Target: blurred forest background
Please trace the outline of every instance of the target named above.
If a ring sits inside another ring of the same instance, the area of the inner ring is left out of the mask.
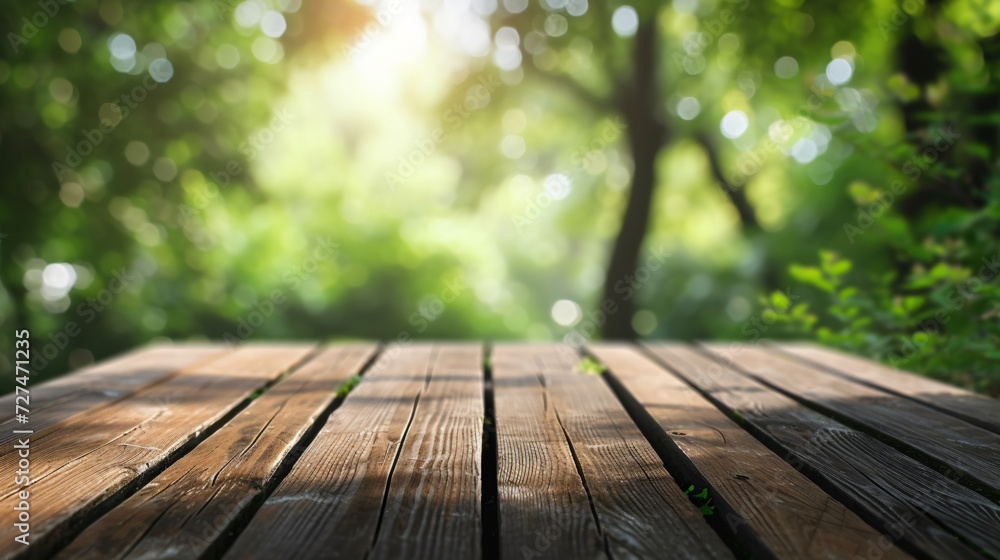
[[[1000,2],[981,0],[922,1],[676,0],[669,2],[573,0],[195,0],[191,1],[39,0],[10,5],[0,17],[4,41],[0,63],[0,238],[3,371],[12,369],[14,329],[31,329],[36,382],[156,339],[265,340],[275,338],[371,338],[404,343],[415,338],[581,340],[597,338],[729,339],[749,344],[764,338],[812,339],[994,395],[1000,394],[1000,183],[997,166],[1000,149]]]

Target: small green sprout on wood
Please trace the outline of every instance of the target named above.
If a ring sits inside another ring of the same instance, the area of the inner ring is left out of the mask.
[[[695,486],[691,484],[685,492],[686,495],[699,506],[699,510],[704,516],[713,515],[715,506],[711,504],[711,499],[708,495],[708,488],[704,488],[698,494],[693,494]]]
[[[579,364],[578,369],[585,374],[600,376],[605,370],[604,366],[599,362],[589,357],[585,357]]]
[[[362,380],[361,376],[352,373],[337,389],[337,396],[342,398],[347,396]]]

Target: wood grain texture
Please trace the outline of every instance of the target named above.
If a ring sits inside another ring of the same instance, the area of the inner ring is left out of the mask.
[[[436,351],[432,345],[413,344],[406,346],[397,346],[382,354],[355,389],[348,395],[275,491],[261,507],[224,557],[231,559],[322,558],[337,555],[344,558],[363,558],[371,548],[379,526],[384,498],[403,439],[430,371]]]
[[[631,345],[600,344],[591,346],[591,351],[609,370],[611,375],[658,427],[658,439],[692,480],[705,481],[720,513],[738,537],[752,543],[750,550],[766,550],[775,557],[792,559],[817,557],[848,559],[864,555],[868,544],[877,542],[882,535],[817,486],[718,410],[713,404]],[[908,557],[894,548],[884,553],[883,558]]]
[[[526,558],[606,558],[605,544],[597,526],[590,502],[554,408],[550,406],[540,367],[534,358],[534,349],[521,345],[504,344],[494,348],[491,357],[495,405],[497,458],[497,482],[500,528],[500,556],[506,560],[522,560]]]
[[[652,558],[668,554],[674,558],[732,558],[731,553],[674,481],[649,443],[601,377],[579,371],[579,360],[553,345],[535,354],[547,392],[549,406],[553,407],[576,460],[609,552],[614,558]]]
[[[36,385],[30,385],[30,424],[17,424],[13,418],[15,407],[15,393],[0,398],[0,419],[0,449],[6,449],[16,438],[11,431],[15,429],[32,429],[36,437],[40,437],[45,430],[59,422],[126,397],[142,389],[167,378],[186,367],[205,362],[230,351],[222,345],[174,344],[144,347],[73,373]]]
[[[912,553],[925,557],[958,559],[974,557],[976,553],[953,535],[958,535],[994,557],[1000,557],[1000,506],[868,435],[848,427],[812,410],[690,347],[674,344],[649,344],[650,351],[672,370],[703,392],[724,410],[739,417],[745,427],[775,449],[792,465],[803,470],[874,526],[899,542]]]
[[[0,526],[0,555],[45,556],[57,544],[54,540],[71,537],[74,524],[101,502],[170,458],[171,454],[220,420],[254,392],[300,362],[314,350],[310,345],[256,345],[242,348],[203,365],[186,369],[168,380],[140,391],[128,398],[69,421],[63,421],[31,443],[32,544],[27,548],[13,541],[15,529],[11,524]],[[12,478],[0,484],[0,506],[10,511],[18,500]],[[16,455],[9,453],[0,457],[0,472],[15,472]]]
[[[815,345],[802,343],[783,343],[769,346],[774,351],[789,355],[832,372],[918,401],[926,405],[957,417],[1000,435],[1000,401],[922,376],[897,370],[865,359]]]
[[[429,381],[416,407],[410,427],[406,433],[383,508],[383,520],[370,559],[421,559],[460,558],[474,560],[482,557],[481,525],[481,464],[484,409],[483,364],[482,344],[446,344],[439,347]]]
[[[709,344],[704,347],[724,363],[731,360],[741,370],[772,386],[776,387],[843,421],[861,426],[917,453],[936,461],[961,474],[975,489],[1000,497],[1000,436],[908,399],[830,374],[819,372],[814,368],[758,348],[744,348],[734,360],[726,345]]]
[[[198,558],[223,534],[265,488],[282,461],[335,398],[337,388],[352,374],[357,374],[376,348],[370,343],[329,347],[270,388],[229,422],[133,495],[89,527],[59,554],[58,558],[89,558],[105,560],[124,558]]]

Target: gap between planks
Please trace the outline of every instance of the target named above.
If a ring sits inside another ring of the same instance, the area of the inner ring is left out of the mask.
[[[338,346],[325,349],[275,384],[193,450],[178,460],[140,490],[90,526],[60,554],[57,558],[199,558],[225,548],[227,535],[235,531],[287,471],[298,447],[308,444],[311,435],[337,402],[336,390],[350,375],[359,373],[375,352],[375,344]]]
[[[7,557],[42,557],[51,554],[97,517],[116,505],[229,420],[235,412],[246,406],[251,394],[275,380],[313,353],[314,346],[262,345],[241,348],[220,358],[182,371],[163,382],[145,388],[127,399],[102,407],[90,414],[62,421],[32,442],[32,544],[26,548],[14,543],[11,525],[0,527],[0,555]],[[16,488],[7,483],[0,486],[0,506],[13,508],[17,499]],[[0,458],[0,469],[10,469],[15,456],[7,453]]]

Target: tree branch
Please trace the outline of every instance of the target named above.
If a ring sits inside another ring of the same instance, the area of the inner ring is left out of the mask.
[[[563,74],[554,74],[550,72],[539,69],[532,64],[526,62],[523,66],[530,72],[539,77],[544,79],[570,93],[580,100],[599,112],[604,113],[610,112],[614,109],[613,104],[608,100],[594,93],[574,79],[567,75]]]
[[[745,229],[760,230],[760,225],[756,217],[755,210],[746,197],[743,189],[733,186],[726,180],[719,157],[710,140],[705,133],[698,133],[694,138],[703,148],[709,161],[710,167],[720,189],[728,198],[736,210]]]

